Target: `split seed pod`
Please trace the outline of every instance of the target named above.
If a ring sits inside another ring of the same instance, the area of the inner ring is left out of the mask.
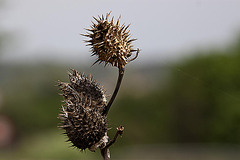
[[[116,23],[115,25],[112,18],[110,21],[109,18],[110,13],[108,13],[104,19],[104,16],[98,18],[93,17],[96,21],[98,23],[91,22],[93,23],[90,29],[86,29],[91,32],[83,36],[85,36],[90,38],[90,40],[86,41],[91,47],[92,55],[97,55],[98,57],[97,61],[94,64],[98,62],[100,63],[105,62],[105,65],[110,64],[119,68],[120,69],[124,69],[124,66],[130,61],[134,59],[128,59],[131,57],[132,53],[133,52],[137,51],[138,54],[138,50],[133,49],[132,41],[137,40],[135,39],[130,39],[130,35],[129,30],[127,32],[129,25],[125,26],[124,24],[120,26],[120,16]]]
[[[88,148],[92,151],[94,151],[99,147],[101,147],[106,144],[108,139],[107,134],[107,120],[106,116],[102,116],[103,109],[106,105],[106,100],[103,89],[99,87],[96,81],[92,80],[92,76],[85,76],[84,74],[80,73],[75,70],[71,70],[74,72],[69,74],[70,83],[59,82],[60,89],[63,93],[61,94],[64,98],[65,105],[62,108],[61,114],[59,114],[59,119],[62,121],[59,127],[63,128],[67,132],[65,132],[69,139],[68,141],[72,142],[73,146],[81,150],[84,150]]]

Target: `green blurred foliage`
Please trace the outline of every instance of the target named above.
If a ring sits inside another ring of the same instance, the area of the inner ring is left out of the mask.
[[[239,105],[240,99],[240,50],[239,45],[234,45],[227,49],[223,50],[211,50],[206,53],[200,53],[192,57],[179,62],[168,68],[170,74],[164,87],[157,84],[154,90],[149,90],[142,96],[135,96],[139,93],[131,94],[135,91],[125,92],[118,97],[110,111],[109,118],[109,123],[112,128],[112,134],[114,134],[114,128],[121,124],[126,127],[126,134],[123,138],[124,144],[148,143],[177,142],[213,142],[240,143],[240,130],[239,126],[240,122],[240,109]],[[30,132],[37,132],[53,128],[56,128],[58,121],[57,117],[62,99],[58,94],[57,80],[67,81],[66,68],[67,67],[47,64],[36,65],[2,65],[0,71],[1,76],[0,85],[4,102],[1,111],[11,117],[15,122],[19,132],[24,135]],[[157,78],[160,73],[155,73]],[[150,79],[155,77],[148,77]]]
[[[167,100],[171,103],[167,104],[172,108],[172,133],[178,133],[174,136],[178,142],[215,142],[240,143],[240,130],[239,126],[240,122],[240,110],[239,106],[240,98],[240,63],[239,65],[240,57],[240,50],[227,50],[227,52],[210,51],[211,54],[204,55],[185,61],[182,65],[178,65],[181,71],[173,72],[172,80],[170,89],[168,91],[168,95]]]
[[[55,125],[57,122],[56,118],[59,106],[60,106],[60,98],[57,93],[57,87],[55,87],[57,78],[57,72],[55,72],[53,68],[47,65],[37,66],[10,66],[5,67],[0,71],[1,75],[1,88],[3,92],[4,105],[3,111],[11,117],[15,122],[17,126],[19,131],[24,132],[28,132],[34,130],[39,130],[46,129]]]
[[[128,145],[147,144],[191,142],[198,142],[203,143],[207,142],[240,144],[240,77],[240,41],[236,41],[233,45],[225,49],[217,49],[199,52],[188,58],[180,61],[167,67],[162,65],[144,66],[146,69],[135,69],[131,70],[131,74],[125,76],[123,85],[118,96],[111,109],[108,116],[111,138],[115,133],[115,128],[122,124],[125,128],[125,134],[117,143],[116,147],[123,147]],[[75,159],[81,154],[72,154],[70,149],[66,146],[70,146],[64,142],[64,136],[59,134],[57,127],[58,121],[57,116],[62,103],[62,98],[58,95],[59,91],[57,85],[56,80],[68,81],[66,71],[70,68],[69,66],[49,64],[6,64],[0,64],[0,90],[3,102],[1,104],[0,112],[9,116],[13,121],[17,127],[18,139],[20,151],[14,153],[15,157],[27,157],[34,159],[39,159],[44,158],[44,155],[53,159]],[[107,79],[111,79],[116,76],[104,69],[98,72],[98,76],[103,76],[102,80]],[[135,81],[138,89],[136,92],[131,85],[126,87],[128,83],[128,78]],[[80,71],[88,71],[88,67],[78,66],[76,69]],[[85,159],[92,158],[92,154],[87,153]],[[37,155],[38,150],[43,150],[43,154]],[[145,77],[145,82],[139,83],[144,80],[138,77]],[[146,87],[151,83],[155,87],[151,87]],[[62,157],[56,155],[61,152]],[[151,75],[146,72],[152,71]],[[5,158],[9,158],[7,153]]]
[[[126,141],[123,143],[161,143],[168,142],[178,143],[182,142],[213,143],[227,143],[240,144],[240,62],[240,41],[238,41],[228,49],[218,50],[217,49],[200,52],[171,66],[167,85],[162,88],[155,89],[143,97],[139,98],[135,98],[130,95],[123,96],[117,100],[116,107],[112,108],[110,116],[111,122],[116,123],[122,122],[127,128]]]

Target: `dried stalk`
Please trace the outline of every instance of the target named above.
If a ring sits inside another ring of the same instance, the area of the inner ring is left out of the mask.
[[[115,143],[118,137],[118,136],[123,134],[124,128],[123,126],[119,126],[117,129],[117,131],[113,139],[113,140],[110,141],[105,147],[101,149],[101,154],[103,158],[103,160],[110,160],[110,152],[109,147]]]
[[[106,107],[105,107],[102,115],[107,115],[110,108],[112,104],[115,99],[120,87],[123,77],[124,73],[124,69],[119,69],[119,73],[117,83],[113,94],[109,102]]]

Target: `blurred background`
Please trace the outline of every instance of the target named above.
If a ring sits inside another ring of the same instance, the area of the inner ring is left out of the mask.
[[[86,38],[78,34],[87,32],[83,28],[89,28],[93,16],[105,14],[111,11],[116,20],[121,15],[121,23],[131,24],[130,28],[133,38],[139,39],[134,42],[135,48],[142,49],[137,59],[126,66],[126,73],[118,96],[109,113],[110,137],[114,136],[116,127],[122,124],[125,128],[125,133],[111,149],[112,159],[141,159],[180,160],[190,159],[199,160],[219,160],[240,159],[240,8],[240,1],[234,0],[162,0],[158,1],[152,0],[145,1],[135,0],[88,0],[0,0],[0,142],[0,160],[55,160],[100,159],[100,153],[94,153],[87,151],[81,152],[76,149],[69,148],[70,144],[65,142],[67,139],[57,127],[59,121],[57,118],[62,98],[58,95],[59,91],[56,85],[56,80],[69,81],[66,72],[73,68],[88,74],[92,74],[97,81],[106,88],[109,98],[114,88],[118,74],[116,68],[99,65],[91,66],[97,57],[91,57],[89,49],[83,41]]]

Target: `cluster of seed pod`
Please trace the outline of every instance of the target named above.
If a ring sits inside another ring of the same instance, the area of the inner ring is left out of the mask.
[[[72,142],[73,146],[83,150],[87,148],[94,151],[98,146],[105,145],[98,142],[102,141],[106,141],[107,123],[106,116],[102,116],[103,109],[106,104],[106,100],[103,89],[97,85],[96,81],[92,80],[92,76],[85,76],[84,74],[80,73],[72,69],[73,73],[69,73],[69,77],[70,83],[59,82],[60,89],[64,98],[65,105],[62,108],[62,113],[58,115],[61,122],[60,127],[66,130],[65,134],[66,133],[70,141]]]
[[[86,29],[91,32],[84,35],[90,38],[90,40],[86,41],[91,47],[92,55],[97,55],[98,59],[94,64],[98,62],[112,65],[118,67],[119,71],[119,76],[117,84],[113,94],[107,105],[105,92],[92,78],[91,76],[87,76],[73,69],[71,74],[69,72],[69,83],[59,82],[60,89],[64,98],[64,104],[61,109],[59,116],[61,123],[59,127],[64,129],[69,141],[72,142],[73,146],[81,150],[89,149],[94,152],[98,148],[100,148],[103,155],[107,155],[108,146],[114,142],[112,141],[107,145],[108,140],[107,131],[107,114],[110,107],[116,96],[122,80],[124,72],[124,68],[127,63],[133,60],[137,57],[139,50],[133,49],[132,41],[136,39],[130,39],[130,34],[127,30],[129,26],[121,25],[120,27],[120,17],[115,24],[113,21],[113,17],[109,22],[109,18],[110,12],[105,17],[103,16],[98,19],[94,17],[97,23],[93,23],[90,29]],[[117,134],[122,135],[124,127],[117,128]],[[132,53],[137,51],[135,58],[131,58]],[[117,136],[113,137],[116,139]]]

